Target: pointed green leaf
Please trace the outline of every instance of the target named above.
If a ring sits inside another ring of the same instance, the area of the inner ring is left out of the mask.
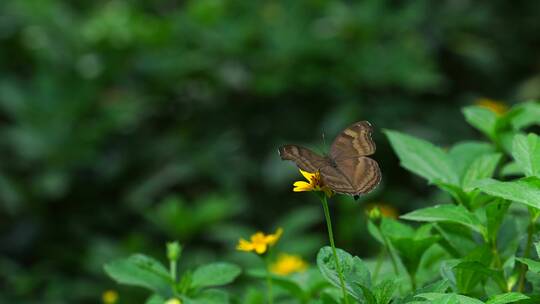
[[[371,278],[370,273],[367,267],[359,257],[353,256],[343,250],[336,248],[339,264],[343,274],[347,292],[356,299],[359,300],[363,299],[363,292],[360,285],[371,289]],[[341,288],[339,277],[336,269],[336,265],[331,247],[325,246],[319,250],[317,257],[317,265],[322,274],[325,279],[338,288]]]
[[[521,203],[540,210],[540,179],[533,177],[526,178],[507,182],[503,182],[492,179],[488,179],[482,180],[476,183],[476,187],[482,191],[490,195]]]
[[[514,137],[512,155],[526,176],[536,176],[540,177],[540,137],[537,135],[532,133],[527,136],[519,134]]]
[[[202,266],[198,268],[193,272],[191,284],[191,288],[199,288],[213,286],[217,286],[224,285],[230,283],[241,273],[241,269],[236,265],[228,263],[219,262]]]
[[[450,302],[436,302],[439,303],[445,303],[474,304],[485,304],[481,301],[476,299],[461,295],[456,294],[434,293],[422,293],[415,296],[426,299],[430,301],[438,301],[441,299],[443,299]],[[458,301],[453,300],[451,299],[456,299]]]
[[[529,297],[521,293],[515,292],[511,292],[509,293],[508,293],[496,295],[490,298],[486,303],[487,304],[503,304],[517,302],[517,301],[529,299]]]
[[[374,295],[377,304],[387,304],[391,302],[393,295],[397,289],[398,286],[397,283],[393,280],[388,279],[383,281],[374,287],[373,290]]]
[[[448,222],[460,224],[470,228],[482,234],[486,234],[486,228],[484,227],[476,216],[461,205],[458,206],[454,205],[447,204],[443,205],[438,205],[433,207],[429,207],[413,211],[401,216],[400,218],[408,220],[430,222]]]
[[[480,156],[474,160],[467,170],[462,180],[462,186],[465,191],[471,191],[474,187],[474,183],[479,180],[487,178],[492,177],[498,164],[500,160],[502,155],[498,153],[493,153]]]
[[[438,181],[455,185],[459,184],[459,179],[457,173],[453,168],[452,163],[449,157],[443,150],[424,140],[395,131],[387,130],[385,132],[392,146],[399,158],[402,166],[412,172],[425,178],[431,183]]]
[[[527,127],[534,124],[540,125],[540,102],[536,101],[531,101],[518,105],[518,109],[519,108],[523,109],[514,117],[513,117],[511,122],[514,129],[519,130]]]
[[[497,199],[485,206],[485,210],[487,226],[487,235],[490,240],[495,241],[501,224],[507,211],[510,204],[506,201],[501,199]]]
[[[496,136],[497,114],[490,110],[483,107],[477,106],[469,106],[462,109],[466,121],[480,131],[489,138],[493,140]]]
[[[467,141],[465,142],[461,142],[456,144],[449,150],[448,154],[459,177],[462,180],[465,173],[472,163],[479,157],[483,155],[496,152],[494,146],[485,142],[471,141]]]
[[[150,257],[140,254],[136,254],[127,258],[116,260],[106,264],[104,268],[108,275],[119,283],[124,284],[144,287],[154,291],[162,295],[168,295],[170,292],[170,287],[172,281],[166,268],[158,261]]]

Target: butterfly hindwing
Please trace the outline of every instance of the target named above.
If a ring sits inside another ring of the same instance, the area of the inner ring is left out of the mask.
[[[335,161],[336,165],[336,169],[342,176],[337,178],[348,181],[351,187],[347,188],[341,188],[333,182],[336,178],[327,174],[321,174],[324,182],[335,191],[352,195],[364,194],[369,192],[377,186],[381,179],[381,173],[378,165],[376,161],[370,158],[361,156],[363,157],[353,157],[340,159]]]
[[[318,172],[320,168],[328,165],[328,160],[306,148],[300,146],[294,145],[286,145],[279,148],[279,154],[283,160],[291,160],[295,162],[298,168],[311,173]]]
[[[335,160],[342,158],[354,157],[371,155],[375,153],[376,146],[371,137],[372,127],[370,123],[366,121],[360,121],[346,128],[339,134],[331,145],[329,157]]]

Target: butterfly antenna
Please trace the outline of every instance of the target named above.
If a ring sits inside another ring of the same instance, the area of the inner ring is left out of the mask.
[[[321,154],[325,154],[325,153],[327,150],[327,146],[325,137],[325,133],[323,131],[321,135],[322,135],[323,146]]]

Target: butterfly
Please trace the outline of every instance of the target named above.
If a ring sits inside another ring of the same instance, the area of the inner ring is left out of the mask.
[[[319,172],[323,183],[335,192],[345,194],[352,195],[356,198],[361,194],[367,193],[374,189],[379,183],[381,179],[381,172],[377,162],[371,158],[366,157],[375,153],[376,147],[371,135],[373,129],[371,125],[368,121],[361,121],[353,124],[342,131],[333,142],[327,155],[321,156],[306,148],[295,145],[285,145],[279,148],[279,153],[282,160],[291,160],[296,163],[297,167],[305,171],[312,173]]]

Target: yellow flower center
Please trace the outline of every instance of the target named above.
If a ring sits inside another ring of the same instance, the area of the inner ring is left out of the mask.
[[[117,292],[113,290],[106,290],[102,295],[102,300],[104,304],[115,304],[118,300],[119,296]]]

